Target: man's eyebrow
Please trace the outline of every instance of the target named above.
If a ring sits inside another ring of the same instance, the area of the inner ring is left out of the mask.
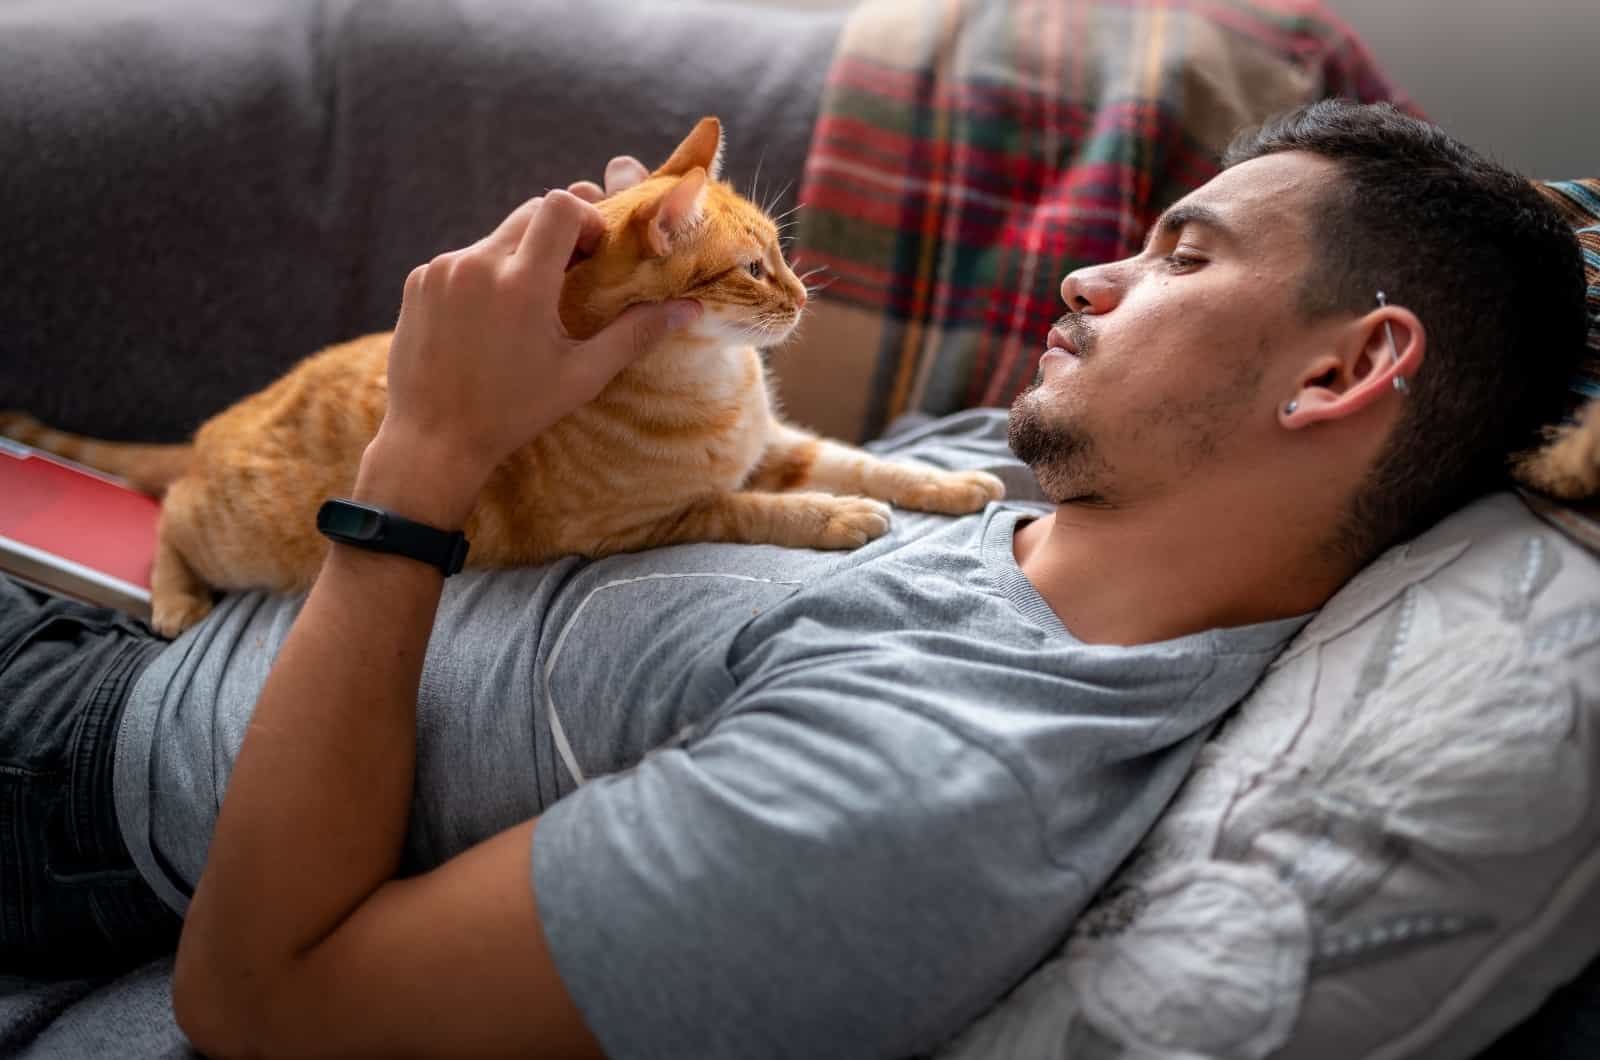
[[[1146,250],[1157,234],[1174,235],[1189,225],[1200,225],[1210,229],[1227,241],[1237,243],[1237,236],[1217,212],[1208,207],[1197,204],[1181,204],[1168,209],[1151,228],[1145,243]]]

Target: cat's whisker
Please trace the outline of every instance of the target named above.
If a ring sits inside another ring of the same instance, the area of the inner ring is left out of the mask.
[[[774,203],[781,201],[784,196],[794,184],[794,180],[792,177],[773,198]],[[788,214],[799,208],[798,204],[795,208],[787,212],[783,216],[788,216]]]
[[[751,183],[750,195],[747,197],[753,201],[757,200],[761,170],[764,162],[765,150],[763,146]]]
[[[805,329],[805,320],[803,316],[789,332],[783,341],[771,348],[775,350],[782,350],[793,347],[803,336]]]
[[[794,184],[793,177],[774,193],[763,202],[763,212],[771,215],[774,207],[780,202]],[[792,210],[784,214],[785,217]]]

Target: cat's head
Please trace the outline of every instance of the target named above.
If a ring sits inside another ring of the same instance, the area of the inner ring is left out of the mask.
[[[638,184],[596,204],[607,220],[607,233],[592,255],[569,270],[561,298],[562,321],[577,338],[592,334],[632,304],[682,298],[699,300],[704,310],[691,332],[718,342],[765,346],[781,342],[796,325],[806,301],[806,288],[783,257],[777,225],[755,204],[719,179],[723,142],[717,117],[704,117],[665,163]]]

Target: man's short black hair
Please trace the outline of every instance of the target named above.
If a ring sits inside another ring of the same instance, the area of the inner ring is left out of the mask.
[[[1298,299],[1307,318],[1369,312],[1377,291],[1418,315],[1429,338],[1424,363],[1409,384],[1405,411],[1349,510],[1337,545],[1361,563],[1396,541],[1413,535],[1476,494],[1504,482],[1508,456],[1537,443],[1537,429],[1560,419],[1586,337],[1585,282],[1576,236],[1551,204],[1524,178],[1490,161],[1439,129],[1386,105],[1323,100],[1277,117],[1237,137],[1222,158],[1225,167],[1273,153],[1302,150],[1335,161],[1341,178],[1324,190],[1309,224],[1311,254]]]

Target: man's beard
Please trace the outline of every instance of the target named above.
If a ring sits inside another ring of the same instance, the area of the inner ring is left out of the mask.
[[[1061,504],[1071,501],[1096,502],[1101,500],[1100,484],[1095,481],[1103,470],[1092,439],[1069,424],[1052,419],[1037,394],[1039,385],[1037,381],[1019,394],[1012,404],[1008,423],[1008,444],[1013,454],[1033,472],[1043,493],[1052,503]]]

